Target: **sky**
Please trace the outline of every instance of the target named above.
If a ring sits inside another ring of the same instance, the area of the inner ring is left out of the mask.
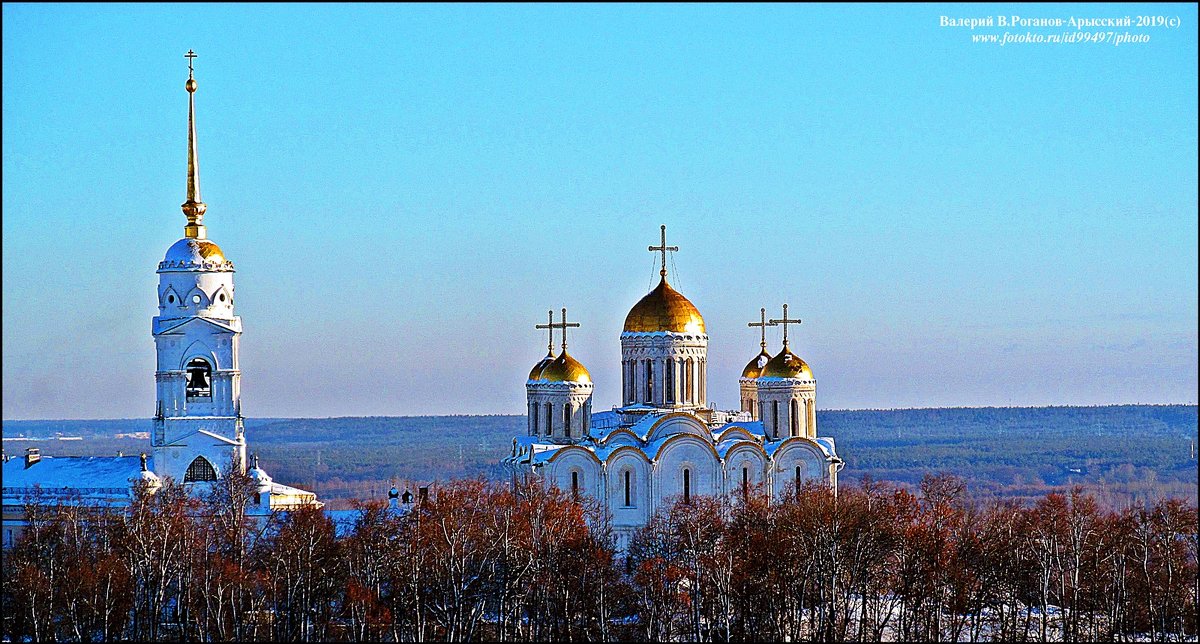
[[[153,414],[157,262],[182,232],[186,161],[186,50],[195,49],[200,168],[208,234],[236,265],[244,414],[254,417],[523,413],[525,374],[545,354],[545,311],[566,306],[575,322],[569,350],[593,375],[596,410],[620,403],[620,334],[625,314],[656,283],[659,224],[673,245],[671,282],[702,311],[709,335],[709,399],[721,408],[738,408],[737,377],[758,350],[758,308],[803,319],[789,339],[817,376],[820,409],[1195,402],[1197,398],[1197,11],[1195,5],[649,5],[65,5],[3,4],[3,418],[133,418]],[[941,18],[1165,16],[1178,27],[1084,28],[1150,36],[1141,43],[977,43],[972,34],[1062,34],[1075,27],[942,27]],[[780,329],[771,329],[770,349],[780,349]]]

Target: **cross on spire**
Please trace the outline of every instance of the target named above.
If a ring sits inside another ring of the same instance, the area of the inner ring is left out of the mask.
[[[761,341],[760,346],[765,352],[767,344],[765,338],[765,328],[768,326],[775,326],[768,322],[765,316],[765,308],[760,308],[760,322],[756,323],[752,322],[748,323],[748,327],[761,327]]]
[[[553,332],[555,328],[559,328],[553,323],[553,310],[548,310],[548,322],[545,326],[540,324],[535,325],[535,329],[548,329],[548,356],[553,356]]]
[[[801,319],[789,319],[787,314],[788,306],[785,302],[783,306],[783,319],[772,319],[768,322],[772,325],[782,324],[784,328],[783,339],[783,345],[786,350],[788,346],[787,328],[788,324],[801,324]]]
[[[565,353],[567,348],[567,328],[572,327],[580,327],[580,323],[567,323],[567,310],[564,306],[562,309],[562,322],[556,324],[552,324],[549,326],[562,329],[563,338],[562,345],[563,352]]]
[[[185,56],[188,60],[189,72],[189,79],[193,78],[193,59],[197,57],[193,50],[189,50]]]
[[[666,253],[669,251],[679,251],[679,246],[666,246],[665,229],[665,225],[660,225],[661,242],[659,246],[649,246],[648,250],[652,252],[661,252],[662,255],[660,275],[665,278],[667,274],[666,265]]]

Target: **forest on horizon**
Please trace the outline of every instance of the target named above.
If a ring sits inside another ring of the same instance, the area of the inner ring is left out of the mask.
[[[1094,407],[968,408],[818,411],[818,434],[833,437],[846,466],[841,475],[842,484],[855,484],[865,476],[913,489],[927,473],[947,473],[963,478],[972,497],[1030,501],[1080,484],[1110,508],[1168,497],[1197,502],[1197,405],[1119,405]],[[510,452],[513,437],[525,433],[525,417],[514,415],[476,416],[362,417],[275,419],[245,419],[248,445],[275,480],[312,490],[332,507],[349,507],[350,499],[381,499],[394,480],[402,488],[469,476],[501,481],[507,476],[498,461]],[[67,420],[3,421],[4,450],[17,456],[27,447],[39,447],[44,455],[108,455],[149,452],[150,418],[125,420]],[[53,440],[58,434],[82,440]]]

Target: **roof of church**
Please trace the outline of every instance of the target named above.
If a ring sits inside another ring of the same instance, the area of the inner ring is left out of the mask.
[[[101,457],[43,456],[27,468],[25,459],[18,455],[3,463],[3,496],[8,497],[22,497],[35,486],[39,486],[44,493],[59,496],[77,493],[92,498],[118,497],[127,498],[131,485],[131,480],[137,480],[142,472],[139,456],[133,456]],[[152,460],[148,463],[149,469],[153,469]]]
[[[600,461],[604,461],[620,447],[630,447],[627,441],[610,443],[606,440],[618,426],[613,417],[619,418],[621,411],[602,411],[592,415],[592,430],[585,441],[568,445],[543,441],[535,436],[518,436],[514,442],[514,455],[505,458],[502,462],[540,464],[550,461],[560,449],[573,446],[591,451]],[[764,424],[760,421],[734,421],[707,427],[719,457],[723,458],[738,445],[749,444],[759,445],[769,457],[789,439],[764,440]],[[646,414],[631,426],[624,429],[636,435],[639,441],[633,448],[642,452],[648,460],[653,460],[665,443],[679,434],[673,432],[650,439],[650,435],[658,421],[671,412],[661,411]],[[838,458],[832,437],[817,437],[814,441],[827,458]],[[735,428],[743,430],[754,438],[749,440],[728,431]]]

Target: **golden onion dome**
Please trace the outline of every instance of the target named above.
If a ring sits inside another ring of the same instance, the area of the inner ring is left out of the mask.
[[[657,287],[639,301],[629,312],[624,324],[624,331],[645,333],[666,332],[701,334],[706,333],[704,321],[696,307],[684,296],[671,287],[664,276]]]
[[[544,369],[556,360],[552,353],[549,353],[538,362],[538,363],[534,365],[529,374],[528,380],[537,380],[541,379],[541,374]]]
[[[764,348],[760,353],[747,364],[742,373],[742,378],[754,379],[760,377],[765,367],[771,359],[771,357]]]
[[[793,378],[813,380],[813,375],[808,365],[785,346],[781,352],[767,362],[759,377]]]
[[[590,374],[584,366],[568,354],[564,351],[540,372],[540,380],[551,382],[572,382],[587,383],[591,382]]]

